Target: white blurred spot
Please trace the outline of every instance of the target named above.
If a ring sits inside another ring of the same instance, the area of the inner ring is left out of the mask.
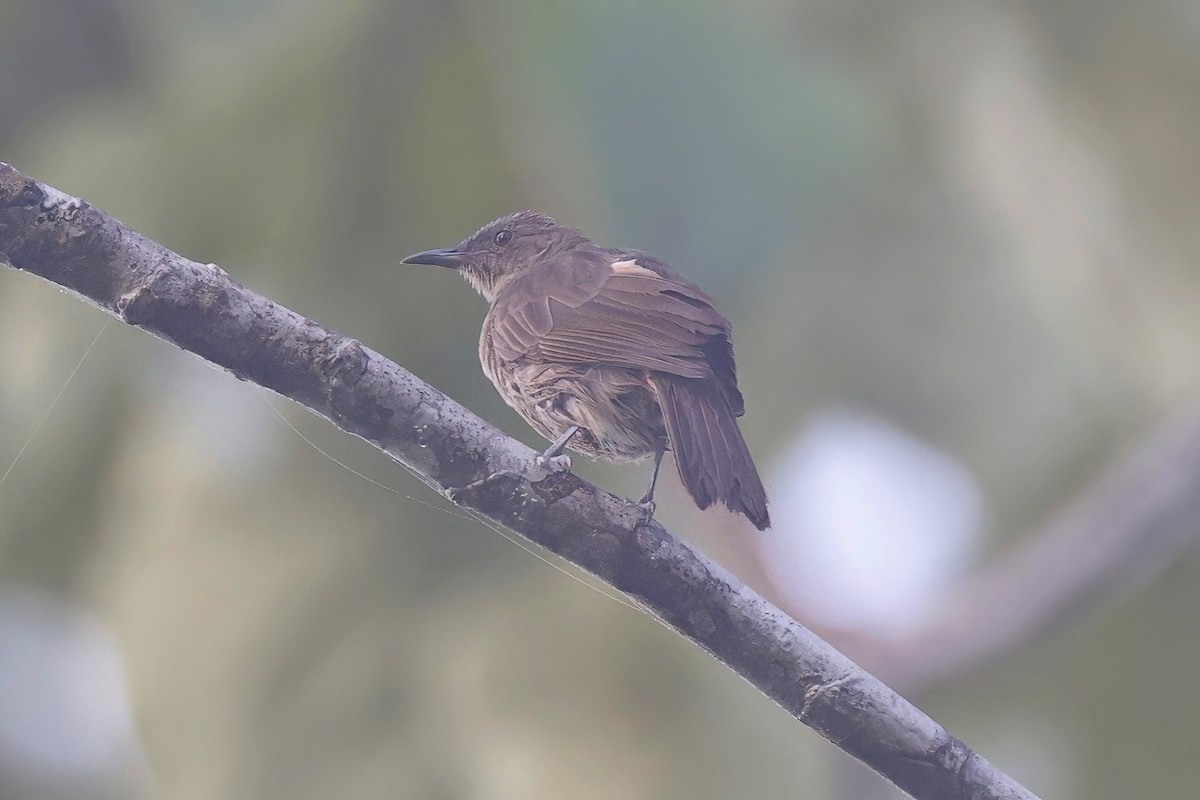
[[[886,421],[838,409],[818,415],[786,449],[775,471],[773,510],[775,526],[763,543],[765,566],[777,589],[795,605],[827,625],[884,632],[913,624],[973,559],[981,540],[983,516],[982,494],[968,471],[954,459]]]
[[[9,776],[75,780],[85,778],[113,777],[135,770],[142,762],[134,728],[122,665],[116,646],[107,632],[69,603],[51,596],[22,589],[0,588],[0,773]]]

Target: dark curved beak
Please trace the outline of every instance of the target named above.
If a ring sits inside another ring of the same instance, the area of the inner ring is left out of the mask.
[[[460,267],[467,256],[457,249],[437,249],[420,252],[402,259],[402,263],[411,264],[433,265],[454,268]]]

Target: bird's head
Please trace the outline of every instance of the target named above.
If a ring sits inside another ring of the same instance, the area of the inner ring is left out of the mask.
[[[518,274],[542,261],[579,246],[588,244],[589,240],[578,230],[558,225],[553,218],[533,211],[521,211],[493,220],[453,248],[424,251],[405,257],[402,263],[437,265],[456,269],[491,303],[502,288]]]

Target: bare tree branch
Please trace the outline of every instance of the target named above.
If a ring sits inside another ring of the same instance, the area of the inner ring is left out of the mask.
[[[116,316],[232,372],[302,404],[425,475],[454,502],[474,510],[575,563],[636,600],[642,607],[722,661],[807,725],[920,800],[1029,800],[1033,795],[886,686],[658,524],[641,525],[638,508],[567,473],[549,474],[533,465],[534,453],[381,355],[236,284],[218,267],[189,261],[133,231],[88,204],[35,181],[0,162],[0,256],[12,266],[53,281]]]

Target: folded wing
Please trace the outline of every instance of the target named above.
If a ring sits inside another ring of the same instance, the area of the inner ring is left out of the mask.
[[[497,356],[509,361],[521,358],[562,363],[597,364],[645,370],[694,379],[715,379],[737,416],[745,410],[737,384],[728,322],[716,311],[707,295],[653,259],[640,254],[597,265],[608,274],[583,276],[583,280],[540,280],[536,272],[524,275],[497,298],[492,313],[492,340]],[[590,284],[595,289],[581,294],[580,283]],[[545,286],[564,288],[547,293]]]

